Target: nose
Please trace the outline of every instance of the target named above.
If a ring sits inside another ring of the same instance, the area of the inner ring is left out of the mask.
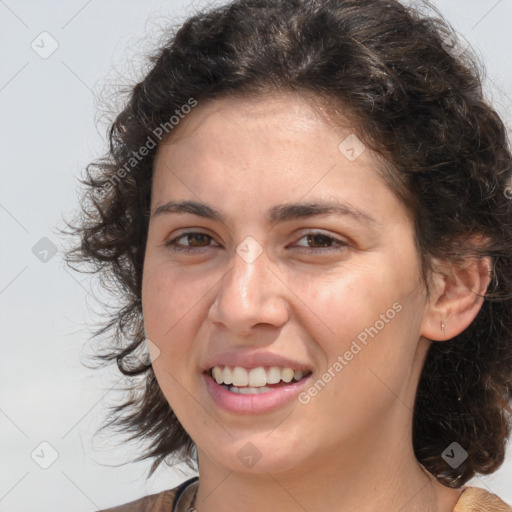
[[[265,250],[253,261],[244,258],[238,252],[234,251],[231,261],[230,269],[226,272],[219,285],[215,299],[209,310],[208,317],[212,323],[219,324],[243,337],[247,337],[255,333],[255,327],[264,325],[278,328],[284,325],[289,317],[288,303],[286,296],[288,289],[278,271],[266,255]]]

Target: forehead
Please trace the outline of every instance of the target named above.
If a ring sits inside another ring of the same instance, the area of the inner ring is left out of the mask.
[[[361,164],[368,164],[375,169],[380,162],[370,150],[366,151],[365,146],[355,133],[355,129],[347,119],[337,118],[336,126],[326,110],[326,101],[310,94],[293,92],[277,92],[256,97],[232,96],[202,101],[175,126],[169,137],[159,145],[154,163],[155,172],[161,168],[201,161],[224,161],[225,166],[237,167],[240,171],[250,165],[262,172],[276,161],[281,163],[285,159],[294,165],[301,161],[301,168],[312,162],[332,163],[340,157],[340,152],[352,151],[352,155],[345,152],[346,161],[355,169]]]
[[[335,125],[329,118],[322,103],[296,93],[287,93],[254,98],[232,97],[210,100],[200,103],[182,119],[169,138],[159,146],[154,164],[152,209],[172,199],[201,200],[206,203],[222,201],[223,206],[256,213],[256,205],[269,211],[274,205],[303,200],[323,200],[342,199],[363,210],[370,203],[385,210],[385,203],[396,199],[378,170],[383,163],[356,135],[348,120]]]
[[[326,100],[316,95],[305,92],[283,91],[277,91],[272,93],[252,95],[236,95],[202,100],[190,113],[183,117],[171,133],[167,143],[176,144],[193,134],[197,134],[199,128],[212,128],[219,125],[226,126],[231,124],[240,129],[240,124],[266,126],[270,129],[284,128],[288,131],[299,133],[304,130],[325,129],[332,121],[327,112],[328,106]],[[283,122],[289,122],[283,126]]]

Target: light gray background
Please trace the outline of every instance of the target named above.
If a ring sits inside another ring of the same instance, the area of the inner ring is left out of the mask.
[[[143,495],[172,487],[193,474],[162,467],[150,481],[144,480],[149,462],[121,465],[135,453],[137,445],[117,445],[109,436],[93,436],[106,405],[119,399],[114,387],[118,378],[110,371],[91,371],[80,364],[88,334],[87,325],[99,318],[94,314],[102,310],[89,293],[100,292],[89,277],[69,272],[61,260],[63,245],[56,235],[55,226],[63,227],[62,216],[69,219],[77,204],[77,177],[88,162],[102,154],[106,124],[99,122],[96,96],[142,75],[144,50],[154,46],[164,26],[181,21],[203,2],[171,1],[97,0],[44,1],[0,0],[0,92],[1,168],[0,215],[2,258],[0,269],[0,323],[2,347],[0,365],[0,511],[5,512],[25,511],[86,512],[129,501]],[[486,91],[510,127],[512,116],[512,32],[512,0],[436,0],[436,4],[459,33],[468,40],[487,66]],[[487,488],[512,504],[512,454],[510,449],[505,465],[491,477],[473,479],[472,484]],[[51,38],[39,35],[46,30],[59,46],[46,60],[30,47],[34,40],[40,52],[51,48]],[[59,455],[48,469],[39,467],[52,461],[52,448]],[[58,251],[52,258],[51,244],[56,244]]]

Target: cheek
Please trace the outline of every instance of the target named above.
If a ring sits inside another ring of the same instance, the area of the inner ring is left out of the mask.
[[[397,300],[399,293],[394,282],[394,277],[384,270],[379,270],[379,266],[373,264],[350,269],[342,268],[332,275],[321,279],[312,279],[296,278],[294,282],[303,284],[296,285],[297,295],[302,298],[304,304],[303,308],[310,309],[321,322],[323,326],[322,331],[335,341],[335,349],[342,349],[344,344],[354,338],[359,333],[379,320],[379,315],[390,309]]]
[[[325,378],[337,382],[330,388],[333,395],[357,408],[360,400],[371,402],[382,394],[390,394],[380,379],[398,389],[412,362],[418,337],[417,310],[411,292],[413,280],[408,280],[409,273],[404,267],[400,277],[393,266],[373,264],[339,274],[331,279],[316,280],[314,286],[304,283],[299,296],[310,297],[304,304],[322,321],[311,323],[304,328],[315,335],[314,339],[325,356],[323,372],[330,372]],[[406,291],[404,282],[409,283]]]
[[[184,318],[193,312],[194,306],[197,302],[197,298],[201,293],[201,284],[194,280],[187,279],[185,275],[176,272],[165,265],[147,267],[144,273],[142,289],[142,303],[145,329],[147,337],[160,345],[161,350],[168,345],[167,340],[172,337]]]
[[[191,341],[195,334],[189,330],[198,325],[194,315],[198,314],[200,305],[195,298],[200,293],[193,281],[189,284],[182,275],[164,264],[149,266],[145,268],[142,286],[142,301],[145,335],[158,349],[158,356],[153,362],[153,369],[160,387],[168,403],[180,410],[181,405],[186,398],[182,391],[185,380],[189,376],[192,363],[183,364],[184,361],[190,361]]]

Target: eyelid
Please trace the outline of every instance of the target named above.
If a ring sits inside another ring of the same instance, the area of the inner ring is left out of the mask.
[[[190,230],[180,233],[176,235],[171,238],[166,239],[162,245],[167,248],[171,250],[179,251],[184,252],[194,252],[195,248],[200,250],[206,247],[211,247],[211,245],[206,246],[197,248],[190,247],[186,246],[180,248],[176,242],[177,240],[188,235],[204,235],[215,241],[214,237],[210,234],[197,228],[190,228]]]
[[[302,252],[313,253],[324,253],[342,250],[349,245],[348,241],[339,238],[325,231],[312,229],[310,228],[297,238],[294,244],[297,244],[298,241],[308,236],[324,236],[339,246],[335,247],[330,246],[317,248],[300,245],[296,245]],[[192,228],[189,230],[181,233],[165,241],[163,245],[167,248],[172,251],[190,253],[204,250],[205,248],[212,247],[212,245],[208,245],[200,247],[193,247],[185,246],[181,247],[175,242],[179,239],[188,235],[204,235],[215,241],[214,237],[208,233],[197,229]]]
[[[335,251],[340,249],[349,245],[349,242],[336,236],[322,230],[309,229],[303,234],[299,237],[295,243],[305,237],[310,236],[323,236],[330,239],[334,242],[340,246],[338,248],[334,247],[316,248],[309,248],[306,246],[297,246],[302,247],[308,251],[306,252],[322,252]]]

